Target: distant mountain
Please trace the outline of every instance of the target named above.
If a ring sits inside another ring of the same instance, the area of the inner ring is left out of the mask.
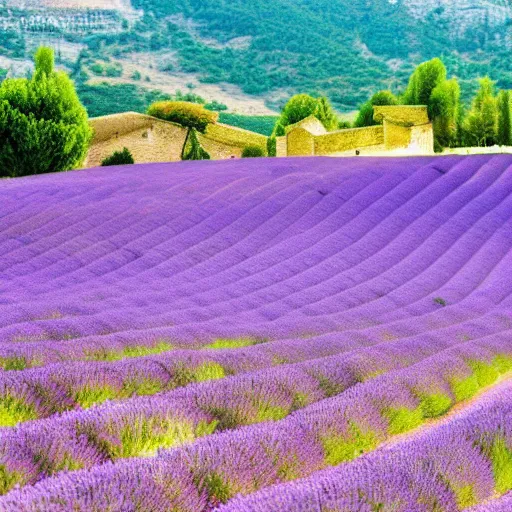
[[[0,7],[0,54],[7,58],[27,58],[35,45],[45,42],[56,45],[63,64],[73,71],[83,85],[105,80],[111,84],[135,84],[139,88],[165,88],[168,84],[177,84],[208,96],[220,95],[228,106],[243,111],[242,100],[255,101],[253,110],[264,112],[263,101],[275,108],[296,91],[327,94],[340,110],[353,110],[373,92],[381,88],[401,89],[404,85],[414,65],[435,56],[442,56],[450,71],[461,79],[466,98],[472,90],[471,79],[488,73],[502,88],[512,88],[512,6],[508,0],[295,0],[169,0],[20,0],[4,0],[4,8]],[[238,101],[236,106],[228,104],[232,98]]]

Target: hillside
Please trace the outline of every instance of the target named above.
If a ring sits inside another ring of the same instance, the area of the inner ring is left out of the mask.
[[[456,512],[491,500],[509,491],[512,425],[512,338],[511,334],[512,194],[512,156],[485,155],[470,157],[234,160],[102,168],[0,181],[0,461],[0,512],[73,511],[286,512],[367,511],[367,495],[380,510]]]
[[[8,9],[0,10],[0,53],[12,60],[0,62],[0,67],[20,70],[34,47],[43,42],[53,43],[59,50],[62,65],[73,71],[85,94],[99,93],[91,106],[94,115],[108,113],[95,105],[101,101],[101,93],[85,84],[106,80],[111,84],[121,84],[111,97],[134,97],[124,86],[129,83],[137,86],[135,102],[149,90],[190,87],[210,100],[216,95],[233,110],[255,114],[270,114],[266,106],[277,108],[294,92],[325,93],[343,112],[352,110],[379,88],[402,88],[414,64],[435,56],[443,56],[450,73],[462,78],[465,98],[473,90],[473,78],[490,73],[501,88],[512,88],[512,71],[509,65],[512,42],[512,8],[507,0],[449,0],[349,0],[286,1],[236,0],[228,2],[209,0],[191,0],[163,2],[159,0],[135,0],[112,3],[99,0],[47,0],[43,6],[38,2],[7,0]]]

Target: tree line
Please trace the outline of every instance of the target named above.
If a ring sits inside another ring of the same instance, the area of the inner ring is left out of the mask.
[[[442,152],[444,148],[482,146],[512,146],[512,96],[510,90],[497,90],[496,85],[488,76],[479,79],[479,88],[469,106],[461,100],[461,90],[457,77],[448,78],[446,68],[441,59],[436,58],[419,65],[411,75],[406,89],[398,95],[388,90],[377,91],[368,101],[362,104],[353,124],[339,120],[327,98],[323,97],[316,98],[302,94],[292,97],[283,110],[269,141],[269,154],[275,154],[275,138],[285,134],[286,127],[312,115],[318,118],[328,131],[344,128],[354,128],[371,126],[378,123],[374,120],[373,111],[375,106],[400,105],[427,105],[429,118],[433,124],[435,152]]]

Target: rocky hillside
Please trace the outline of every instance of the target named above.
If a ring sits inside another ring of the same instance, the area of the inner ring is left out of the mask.
[[[504,88],[512,88],[512,69],[509,64],[512,47],[512,8],[508,0],[298,0],[292,3],[288,0],[229,0],[184,0],[178,1],[144,0],[43,0],[0,0],[0,68],[6,67],[5,59],[21,59],[8,61],[10,72],[15,74],[35,46],[43,42],[54,44],[58,49],[62,64],[74,72],[76,80],[84,86],[106,81],[112,86],[130,86],[145,90],[165,87],[167,76],[170,83],[212,95],[218,94],[229,104],[229,97],[237,98],[237,108],[252,97],[277,108],[291,94],[297,91],[327,94],[340,110],[352,110],[378,88],[400,89],[404,85],[413,66],[423,60],[442,55],[450,71],[462,80],[465,97],[469,97],[476,77],[489,74]]]

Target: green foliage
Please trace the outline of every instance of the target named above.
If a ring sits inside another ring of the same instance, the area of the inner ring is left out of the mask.
[[[271,135],[267,140],[267,153],[269,157],[276,157],[277,151],[277,141],[275,136]]]
[[[507,446],[507,442],[503,437],[499,436],[493,442],[491,450],[491,458],[493,469],[494,477],[496,484],[496,491],[500,494],[504,494],[507,492],[512,490],[512,450]]]
[[[255,158],[262,157],[266,156],[264,150],[259,146],[248,146],[243,149],[242,154],[242,158]]]
[[[284,127],[295,124],[312,115],[318,118],[327,130],[331,131],[337,129],[338,123],[338,119],[326,97],[315,98],[306,94],[299,94],[294,96],[288,101],[283,110],[274,130],[274,134],[278,136],[278,126]]]
[[[456,378],[452,379],[450,383],[456,402],[461,402],[469,399],[473,397],[479,390],[479,385],[476,376],[473,374],[465,378]]]
[[[459,110],[460,108],[460,87],[457,79],[452,79],[443,81],[434,88],[430,97],[428,105],[429,111],[429,116],[433,121],[436,143],[443,147],[455,146],[458,139],[458,120],[460,116]]]
[[[45,47],[40,47],[36,52],[34,59],[36,69],[35,74],[36,78],[41,78],[41,74],[42,75],[50,76],[54,70],[55,62],[54,53],[52,49]]]
[[[251,338],[239,338],[235,339],[219,338],[214,341],[214,342],[210,344],[205,346],[204,348],[209,349],[226,349],[239,348],[249,346],[256,344],[255,340]]]
[[[0,464],[0,495],[4,495],[14,487],[22,482],[22,478],[20,474],[16,472],[9,471],[4,464]]]
[[[171,96],[160,91],[150,90],[131,84],[125,84],[113,85],[105,83],[94,85],[79,84],[78,88],[78,92],[83,103],[91,117],[97,117],[106,115],[131,111],[142,113],[146,113],[150,104],[159,101],[170,100]],[[111,100],[115,97],[115,101]]]
[[[118,394],[115,389],[108,385],[100,386],[87,385],[77,391],[74,396],[75,401],[84,408],[89,408],[96,404],[98,404],[110,399],[114,399],[118,397]]]
[[[210,160],[210,155],[202,147],[198,139],[196,129],[190,129],[185,143],[183,149],[182,159],[187,161],[188,160]]]
[[[462,486],[452,486],[453,491],[454,491],[459,509],[462,510],[477,504],[478,500],[474,492],[473,486],[470,484]]]
[[[32,406],[28,405],[21,399],[8,395],[3,395],[0,400],[0,427],[10,427],[15,426],[19,423],[30,420],[33,420],[37,418],[36,412]]]
[[[275,125],[278,118],[278,116],[257,116],[226,113],[220,113],[219,122],[269,136],[272,134]]]
[[[495,94],[495,84],[488,76],[479,81],[480,87],[473,101],[472,107],[468,114],[465,124],[465,139],[467,144],[479,146],[492,146],[497,142],[498,132],[498,103]]]
[[[135,162],[132,155],[130,151],[126,147],[121,151],[116,151],[110,156],[106,158],[102,161],[101,166],[112,166],[123,165],[134,164]]]
[[[215,100],[212,101],[205,104],[205,108],[208,110],[215,111],[219,112],[228,110],[228,106]]]
[[[480,388],[488,387],[494,383],[499,377],[499,371],[495,368],[493,364],[486,363],[485,361],[472,360],[467,362],[471,368]]]
[[[207,110],[201,105],[193,103],[180,101],[164,101],[157,102],[150,106],[148,110],[149,115],[160,119],[176,123],[189,128],[192,128],[202,133],[206,131],[208,124],[213,124],[217,122],[218,118],[218,114],[212,112]]]
[[[374,115],[373,106],[379,106],[398,105],[398,99],[390,90],[384,90],[378,92],[372,96],[372,98],[361,106],[358,114],[354,122],[354,127],[362,127],[373,126],[379,124],[374,119]]]
[[[433,394],[425,394],[419,396],[420,400],[420,405],[422,412],[424,418],[433,418],[438,417],[446,413],[450,409],[452,405],[452,401],[450,397],[444,394],[440,393]]]
[[[446,300],[441,297],[437,297],[433,299],[434,303],[441,306],[446,307],[447,305],[447,304]]]
[[[334,466],[354,459],[367,452],[374,450],[378,444],[378,439],[376,435],[369,430],[365,430],[353,423],[351,423],[349,436],[327,435],[321,439],[325,454],[325,460],[326,464]]]
[[[80,166],[85,158],[92,133],[88,123],[86,111],[80,103],[72,82],[66,74],[53,71],[52,51],[42,49],[37,52],[35,73],[31,79],[6,79],[0,86],[0,176],[8,176],[12,177],[69,170]]]
[[[511,92],[508,90],[502,90],[498,96],[498,130],[497,143],[504,146],[512,146],[512,113]]]
[[[416,428],[422,424],[423,420],[423,412],[421,407],[413,410],[402,407],[397,409],[389,409],[384,411],[384,415],[389,421],[388,431],[392,435],[400,434]]]
[[[23,357],[8,357],[6,358],[0,358],[0,367],[7,371],[13,370],[18,371],[27,368],[27,360]]]
[[[225,369],[219,364],[214,362],[210,362],[208,363],[204,363],[195,369],[192,373],[192,382],[200,382],[212,380],[217,380],[225,377],[226,373]]]
[[[418,66],[410,78],[408,86],[404,94],[403,101],[405,105],[428,105],[430,101],[431,95],[435,88],[445,81],[447,77],[447,71],[445,66],[439,58],[435,58],[423,63]]]
[[[210,501],[215,502],[225,503],[237,493],[232,488],[227,479],[221,475],[215,472],[206,475],[201,483],[201,488],[205,489],[209,497]]]

